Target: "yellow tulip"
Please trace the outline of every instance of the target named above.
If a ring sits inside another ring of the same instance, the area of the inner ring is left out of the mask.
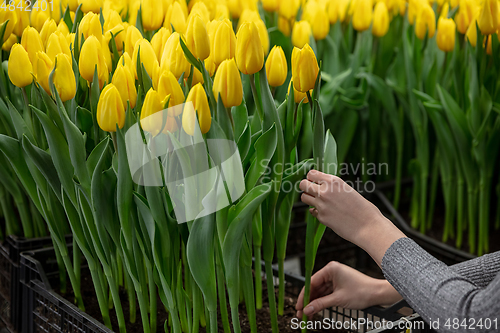
[[[352,20],[353,28],[359,32],[367,30],[370,27],[372,19],[372,4],[371,0],[357,0],[354,8]]]
[[[30,24],[30,12],[26,10],[26,6],[23,6],[23,10],[17,7],[18,6],[20,2],[25,1],[23,0],[17,0],[16,3],[16,14],[17,22],[14,28],[13,32],[16,36],[20,37],[27,26],[28,27]]]
[[[45,52],[41,51],[36,53],[36,60],[33,66],[35,76],[38,83],[48,94],[51,94],[49,83],[49,76],[52,71],[53,67],[53,63]]]
[[[373,24],[372,29],[372,34],[377,37],[383,37],[388,32],[389,26],[389,13],[386,4],[383,2],[378,2],[375,7],[374,12]]]
[[[418,38],[422,40],[425,38],[426,32],[431,39],[435,34],[436,28],[435,14],[432,8],[428,4],[422,5],[422,7],[416,19],[415,26],[415,33]]]
[[[455,36],[456,26],[455,22],[451,19],[440,18],[438,22],[438,27],[436,40],[438,46],[442,51],[447,52],[453,51],[455,44]]]
[[[83,13],[93,12],[97,14],[101,12],[100,11],[101,7],[103,7],[103,0],[78,0],[78,4],[81,5],[81,9]]]
[[[0,9],[0,27],[1,27],[5,24],[7,25],[5,29],[5,33],[4,35],[3,42],[7,41],[7,40],[14,31],[15,26],[16,27],[18,20],[17,14],[14,7],[13,11],[12,9],[11,11],[7,5],[7,8]],[[4,3],[5,5],[5,0]],[[6,21],[8,20],[9,22]]]
[[[403,17],[404,16],[406,12],[406,8],[407,4],[406,0],[397,0],[397,8],[399,12],[399,15]]]
[[[289,37],[291,33],[292,29],[292,25],[293,26],[295,21],[294,19],[290,20],[287,19],[281,16],[279,16],[278,19],[278,29],[287,37]]]
[[[84,15],[79,25],[79,33],[83,34],[83,35],[86,40],[90,36],[95,36],[101,43],[102,35],[102,27],[100,22],[99,15],[92,12],[88,12],[88,13]]]
[[[247,0],[243,1],[239,0],[228,0],[227,3],[231,16],[236,19],[240,17],[244,10],[248,9],[253,11],[257,11],[258,10],[257,5],[257,0]]]
[[[178,32],[174,32],[168,39],[164,47],[163,54],[161,61],[161,72],[166,71],[171,71],[177,79],[180,78],[183,73],[185,78],[189,77],[190,73],[190,69],[191,65],[187,60],[180,44],[180,35]]]
[[[177,123],[174,117],[168,116],[164,119],[165,118],[163,112],[159,112],[164,110],[164,103],[167,101],[162,101],[159,94],[155,90],[151,88],[147,93],[141,110],[140,120],[143,130],[149,132],[154,136],[158,135],[161,131],[164,133],[171,132],[175,132],[177,129]]]
[[[153,48],[147,39],[143,39],[136,42],[132,59],[132,63],[135,64],[134,69],[134,74],[136,79],[138,78],[137,71],[141,69],[137,67],[137,61],[140,49],[140,61],[144,66],[148,74],[152,79],[153,75],[154,68],[158,66],[158,61],[155,52]]]
[[[131,25],[127,28],[125,40],[125,52],[129,53],[130,56],[134,53],[134,49],[135,45],[139,40],[143,39],[142,35],[138,29],[135,26]]]
[[[68,0],[68,4],[71,11],[75,12],[77,9],[79,5],[78,2],[78,0]]]
[[[293,80],[290,80],[289,86],[288,89],[288,94],[290,94],[291,89],[293,86],[294,94],[294,102],[296,103],[300,103],[302,100],[303,102],[304,103],[308,103],[308,101],[307,94],[296,90],[293,84]],[[309,91],[312,92],[312,91],[313,90]]]
[[[112,79],[112,83],[115,85],[119,92],[125,109],[127,108],[127,102],[129,103],[131,108],[135,108],[137,96],[137,91],[135,85],[135,80],[132,73],[127,66],[117,66]]]
[[[118,62],[117,67],[122,66],[124,66],[128,68],[131,74],[132,73],[133,73],[134,64],[132,63],[132,59],[128,53],[126,52],[124,52],[120,58]]]
[[[455,16],[455,22],[457,26],[457,30],[462,34],[465,34],[470,24],[472,19],[473,18],[469,16],[469,12],[467,9],[466,2],[465,0],[461,0],[461,1],[458,12]]]
[[[69,34],[70,33],[69,29],[66,24],[64,20],[60,20],[59,24],[57,26],[56,33],[60,33],[64,35],[65,36]]]
[[[191,17],[188,25],[186,35],[186,44],[188,48],[196,59],[205,60],[210,54],[210,42],[208,34],[206,28],[205,24],[198,14]]]
[[[8,62],[8,74],[11,81],[15,86],[22,88],[30,84],[33,79],[32,75],[33,69],[28,54],[21,44],[16,43],[12,46],[11,51]]]
[[[155,0],[141,0],[141,8],[142,20],[143,26],[146,31],[153,31],[158,29],[163,25],[164,17],[165,13],[163,7],[163,2]]]
[[[235,56],[236,62],[240,71],[245,74],[254,74],[262,69],[264,62],[264,52],[257,27],[254,22],[245,22],[240,28],[237,35],[236,55]]]
[[[189,16],[188,21],[194,16],[198,15],[203,21],[206,25],[209,22],[211,17],[210,12],[207,7],[205,3],[200,1],[197,1],[192,7]],[[190,4],[191,6],[191,1]]]
[[[317,62],[316,57],[311,47],[307,44],[301,49],[294,47],[292,54],[292,73],[293,81],[295,89],[299,91],[304,93],[314,88],[315,84],[319,71],[319,67]]]
[[[47,42],[46,51],[47,54],[53,63],[58,54],[63,53],[70,57],[72,56],[70,48],[68,43],[66,37],[59,33],[54,33],[50,35],[50,36]]]
[[[101,44],[97,38],[92,35],[85,41],[82,47],[80,52],[79,67],[80,74],[83,78],[89,82],[93,82],[94,72],[97,65],[97,70],[99,82],[100,87],[103,88],[104,82],[108,82],[108,70],[105,59],[103,53]]]
[[[211,115],[206,93],[202,85],[198,83],[190,91],[187,97],[182,117],[182,125],[185,132],[189,135],[193,136],[195,131],[196,119],[197,115],[201,133],[205,134],[210,130],[211,124]]]
[[[54,20],[50,19],[45,22],[40,32],[40,34],[42,41],[43,44],[46,48],[49,37],[57,30],[57,26]]]
[[[157,59],[161,61],[163,53],[164,46],[166,43],[171,34],[170,30],[166,28],[162,27],[155,33],[151,40],[151,45],[153,48],[155,52]]]
[[[127,14],[132,14],[128,12],[129,10],[129,0],[112,0],[114,1],[105,0],[103,4],[102,11],[105,17],[106,17],[106,13],[109,11],[116,11],[117,13],[121,13],[121,17],[124,19],[126,18]]]
[[[333,24],[339,21],[344,22],[346,16],[347,8],[349,4],[349,0],[330,0],[327,10],[330,23]]]
[[[126,31],[127,23],[123,22],[120,15],[117,11],[113,10],[108,10],[105,15],[105,20],[103,28],[105,32],[105,36],[111,41],[111,33],[115,39],[115,43],[118,51],[122,51],[126,36]]]
[[[130,25],[135,27],[139,9],[140,7],[140,0],[130,0],[129,3],[128,9],[128,13],[129,17],[128,18],[128,22]]]
[[[216,99],[220,96],[225,107],[228,108],[235,106],[239,106],[242,102],[243,90],[240,73],[233,58],[229,60],[226,60],[221,63],[215,75],[213,87],[213,92]]]
[[[296,16],[298,11],[301,4],[300,0],[291,0],[284,2],[279,8],[279,15],[287,19],[288,20],[294,19]]]
[[[216,66],[213,60],[213,55],[211,54],[206,60],[205,58],[204,65],[205,63],[205,68],[211,77],[213,76],[216,70]]]
[[[215,13],[213,17],[213,19],[219,20],[228,19],[230,18],[229,8],[224,4],[217,4]]]
[[[235,34],[230,21],[226,19],[227,20],[219,21],[213,25],[216,27],[215,31],[213,34],[213,41],[211,45],[211,48],[213,56],[213,60],[216,67],[225,60],[230,59],[234,57],[237,43]]]
[[[277,12],[280,6],[280,0],[262,0],[263,9],[269,12]],[[286,6],[286,3],[285,4]]]
[[[50,19],[50,11],[40,9],[40,5],[35,3],[35,4],[32,9],[30,15],[30,25],[34,27],[36,30],[40,32],[45,22]]]
[[[326,8],[322,8],[319,4],[313,1],[307,2],[307,4],[303,14],[303,19],[309,22],[311,26],[313,36],[317,40],[321,40],[325,38],[328,34],[330,26],[329,21],[328,14]]]
[[[476,47],[477,41],[477,27],[476,29],[477,20],[475,19],[473,19],[467,31],[466,36],[467,40],[470,42],[471,46]]]
[[[116,132],[116,128],[117,124],[120,129],[124,127],[125,121],[125,110],[118,90],[115,85],[111,83],[107,85],[102,91],[98,102],[97,111],[97,121],[99,126],[103,131],[110,132]]]
[[[408,5],[408,19],[411,25],[412,23],[412,26],[415,22],[419,12],[421,8],[421,4],[423,1],[421,2],[421,0],[409,0]]]
[[[292,32],[292,43],[295,47],[302,48],[307,44],[310,42],[310,38],[312,35],[312,30],[310,25],[309,22],[305,21],[299,21],[294,24]]]
[[[266,62],[266,69],[267,77],[269,84],[273,87],[277,87],[283,85],[286,80],[288,71],[286,58],[284,52],[280,46],[274,46],[269,55]]]
[[[163,26],[171,30],[171,25],[176,30],[174,31],[184,34],[186,31],[187,24],[186,19],[187,21],[187,16],[184,11],[180,3],[176,1],[170,5],[167,11],[164,22]]]
[[[449,3],[445,3],[442,7],[441,9],[440,16],[438,17],[443,18],[448,18],[449,10]]]
[[[10,51],[13,45],[18,42],[18,38],[15,34],[11,34],[9,38],[8,38],[6,42],[4,42],[2,46],[2,50],[6,51]]]
[[[24,31],[21,38],[21,44],[25,49],[28,53],[31,62],[34,64],[36,60],[36,53],[40,51],[44,51],[43,43],[39,33],[35,28],[31,27],[27,27]]]
[[[58,22],[60,21],[62,17],[67,6],[67,0],[52,0],[51,7],[51,18]]]
[[[76,83],[72,65],[72,58],[65,54],[61,53],[56,56],[56,65],[54,74],[53,78],[53,82],[57,92],[59,93],[60,97],[63,102],[70,100],[75,97],[76,93]]]
[[[499,24],[498,19],[498,15],[499,9],[498,0],[484,0],[482,4],[481,11],[479,16],[477,20],[479,28],[482,34],[487,35],[496,33]]]
[[[248,10],[245,10],[240,19],[241,25],[245,22],[250,22],[250,21],[254,22],[258,30],[260,39],[264,50],[264,53],[267,54],[269,50],[269,43],[270,45],[269,38],[267,28],[264,22],[260,17],[258,13],[259,12],[251,11],[247,9]],[[246,12],[245,19],[243,19],[243,16]]]
[[[164,101],[170,95],[169,108],[183,103],[185,99],[183,91],[176,78],[170,71],[166,71],[161,74],[159,79],[158,88],[158,93],[160,97],[160,100]],[[169,110],[169,116],[178,116],[183,110],[175,107],[174,109]]]

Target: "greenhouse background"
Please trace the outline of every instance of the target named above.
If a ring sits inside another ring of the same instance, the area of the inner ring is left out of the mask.
[[[499,175],[500,125],[500,1],[494,0],[129,0],[4,0],[0,7],[1,70],[0,79],[0,328],[9,333],[54,332],[291,332],[297,298],[304,285],[304,304],[309,303],[311,276],[331,261],[342,262],[378,279],[384,277],[380,269],[364,251],[335,235],[308,212],[308,206],[301,202],[299,184],[312,168],[340,177],[378,207],[401,230],[435,256],[449,265],[500,250],[500,179]],[[317,318],[415,321],[420,318],[405,302],[392,307],[376,307],[353,311],[339,307],[323,311]]]

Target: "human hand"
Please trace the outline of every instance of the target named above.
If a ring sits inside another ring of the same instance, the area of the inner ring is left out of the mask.
[[[343,238],[359,246],[367,251],[380,266],[384,253],[395,240],[406,236],[383,216],[379,209],[372,204],[346,183],[338,177],[326,174],[312,169],[308,174],[307,179],[301,180],[300,189],[304,191],[301,198],[303,202],[314,207],[310,209],[312,215]]]
[[[402,299],[398,292],[385,280],[371,278],[356,270],[343,264],[336,262],[331,262],[311,277],[311,300],[304,310],[303,306],[304,288],[300,294],[296,305],[297,315],[298,318],[302,318],[303,313],[309,317],[329,307],[341,307],[346,309],[361,310],[376,305],[390,305]]]

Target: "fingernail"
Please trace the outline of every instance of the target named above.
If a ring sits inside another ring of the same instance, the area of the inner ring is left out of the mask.
[[[310,174],[314,174],[318,171],[314,170],[310,170],[309,172]]]
[[[307,306],[304,310],[304,314],[307,315],[309,315],[313,313],[314,311],[314,307],[312,306]]]

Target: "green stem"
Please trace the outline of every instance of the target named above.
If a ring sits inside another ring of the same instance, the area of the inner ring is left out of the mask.
[[[456,247],[461,249],[463,240],[463,232],[465,223],[464,222],[464,210],[465,206],[464,189],[464,182],[463,178],[459,172],[457,179],[457,226],[456,231],[457,229],[457,234]]]
[[[269,309],[271,317],[272,331],[274,333],[279,332],[277,316],[276,304],[273,274],[272,267],[272,262],[266,260],[265,263],[266,280],[267,284],[269,303]]]
[[[427,191],[428,181],[428,175],[422,172],[421,177],[420,200],[419,204],[420,212],[419,216],[420,224],[420,230],[422,234],[425,234],[427,228],[425,217],[426,219],[426,210],[428,195]]]
[[[440,158],[438,150],[436,150],[435,156],[433,164],[432,175],[431,181],[430,194],[429,209],[427,213],[427,221],[426,225],[428,231],[431,229],[434,212],[435,207],[435,203],[437,191],[438,182],[439,168],[439,162]]]
[[[112,326],[109,313],[108,301],[103,290],[103,286],[101,284],[101,280],[97,271],[94,265],[90,265],[90,271],[96,294],[99,306],[104,323],[109,329],[112,329]]]
[[[82,254],[78,245],[76,241],[76,237],[73,237],[73,247],[72,245],[73,251],[73,264],[75,280],[77,281],[79,287],[81,284],[81,264]]]
[[[254,265],[255,277],[254,275],[255,281],[255,288],[256,308],[258,309],[262,309],[262,270],[261,247],[257,245],[254,245],[254,254],[255,260]]]
[[[318,229],[319,224],[318,220],[315,218],[309,221],[307,225],[306,234],[306,247],[305,270],[305,281],[304,292],[303,305],[304,309],[309,303],[310,299],[310,293],[311,281],[312,273],[314,265],[314,251],[315,253],[314,244],[315,236]],[[307,322],[307,317],[304,313],[302,320]],[[308,329],[303,329],[301,333],[306,333]]]
[[[468,209],[469,231],[468,230],[469,238],[469,249],[470,253],[476,253],[476,238],[477,237],[476,230],[477,217],[476,212],[477,190],[477,188],[468,188]]]
[[[252,280],[252,270],[251,266],[243,265],[241,268],[241,272],[242,276],[241,277],[244,296],[246,307],[248,319],[250,325],[251,333],[257,333],[256,309],[255,304],[255,298],[253,285]]]
[[[395,188],[393,205],[396,211],[398,211],[401,194],[401,189],[402,169],[403,153],[403,149],[399,149],[398,148],[396,166],[396,171]],[[402,144],[401,147],[402,148]]]
[[[135,323],[136,321],[136,297],[134,289],[132,280],[128,272],[125,268],[124,272],[125,280],[125,287],[127,291],[129,303],[129,319],[130,323]]]
[[[157,327],[157,292],[153,274],[153,269],[151,265],[147,259],[147,264],[148,282],[150,301],[149,303],[150,307],[150,329],[151,333],[156,333]]]
[[[202,301],[201,292],[197,284],[193,282],[192,286],[193,308],[192,332],[194,333],[198,333],[199,331],[201,312],[202,314]]]
[[[118,290],[117,286],[116,286],[114,278],[111,273],[110,267],[104,267],[105,275],[108,282],[114,305],[118,323],[120,333],[126,333],[126,326],[122,308]],[[149,332],[144,332],[147,333]]]
[[[284,312],[284,308],[285,288],[285,284],[284,263],[284,258],[280,258],[278,259],[279,265],[279,285],[278,306],[278,314],[283,317]]]
[[[253,95],[257,111],[261,120],[264,119],[264,115],[263,111],[262,106],[260,103],[261,101],[256,88],[255,83],[255,76],[256,75],[253,74],[249,75],[249,78],[252,94]]]
[[[217,263],[216,267],[217,283],[218,292],[219,296],[219,300],[221,315],[224,331],[226,333],[230,333],[231,331],[229,321],[229,317],[227,307],[227,303],[225,287],[225,281],[223,269],[221,265]]]

